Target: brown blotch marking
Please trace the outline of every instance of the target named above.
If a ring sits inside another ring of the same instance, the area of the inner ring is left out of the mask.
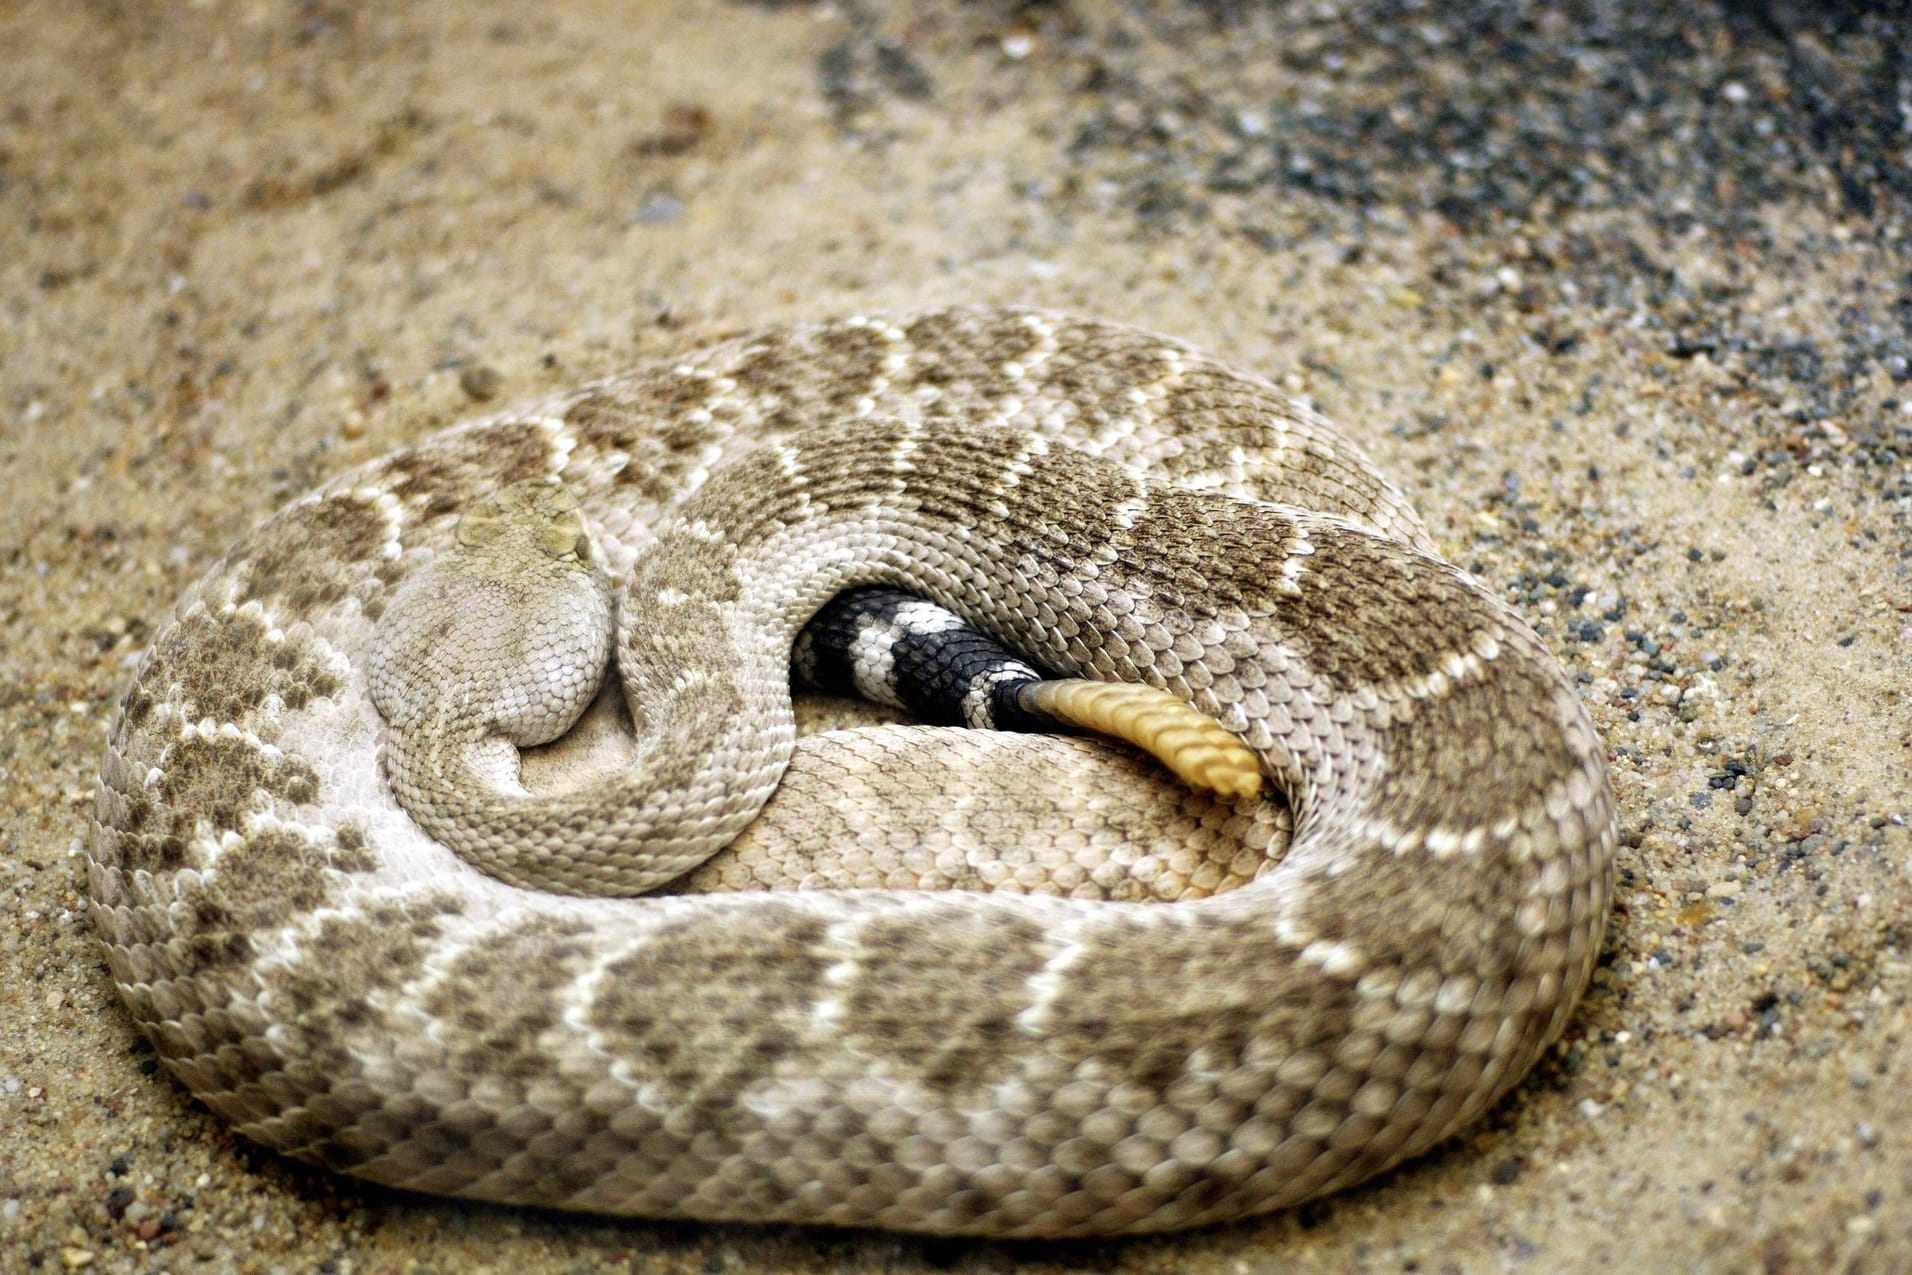
[[[1438,969],[1443,975],[1469,975],[1489,984],[1519,975],[1521,959],[1534,948],[1509,921],[1521,899],[1530,895],[1544,866],[1533,861],[1513,862],[1506,856],[1459,853],[1442,858],[1422,850],[1401,857],[1387,852],[1370,855],[1357,871],[1311,879],[1311,917],[1334,918],[1332,924],[1315,922],[1323,940],[1350,942],[1373,967]],[[1404,908],[1386,903],[1418,893],[1445,901],[1442,908]]]
[[[1153,468],[1170,481],[1191,474],[1229,474],[1239,464],[1256,497],[1331,512],[1344,510],[1354,495],[1344,487],[1348,461],[1323,452],[1319,444],[1291,433],[1284,438],[1275,423],[1297,421],[1296,409],[1273,388],[1244,381],[1222,368],[1202,360],[1186,367],[1156,412],[1161,419],[1175,422],[1179,446],[1158,457]]]
[[[656,447],[660,447],[667,456],[677,461],[686,461],[690,459],[690,454],[704,446],[711,438],[709,426],[700,423],[680,420],[663,425],[656,433]]]
[[[591,394],[572,406],[565,416],[589,452],[618,451],[630,458],[614,479],[619,486],[635,490],[640,499],[656,504],[669,503],[681,490],[683,477],[715,432],[710,424],[683,419],[690,410],[708,405],[711,390],[707,381],[660,368],[634,384]]]
[[[104,828],[94,844],[94,855],[103,864],[130,870],[169,872],[185,866],[191,821],[172,819],[156,825],[143,816],[137,829],[126,824],[116,828]],[[180,821],[188,825],[186,834],[175,830]]]
[[[637,399],[603,397],[593,405],[580,436],[597,448],[621,450],[631,459],[617,477],[621,485],[636,486],[644,499],[663,503],[679,491],[679,480],[714,434],[710,423],[691,419],[691,413],[711,407],[712,386],[707,378],[660,368],[635,385],[622,387],[623,393]]]
[[[199,1031],[208,1033],[201,1059],[218,1053],[224,1086],[237,1089],[276,1069],[276,1063],[256,1057],[256,1042],[224,1015],[232,999],[255,996],[251,966],[256,957],[254,937],[332,902],[341,872],[359,871],[358,853],[288,828],[275,828],[227,846],[214,869],[180,880],[179,905],[170,910],[171,934],[164,966],[176,972],[170,983],[184,1015],[199,1015]],[[345,945],[321,946],[313,963],[337,969],[341,960],[353,960]],[[159,1022],[142,1022],[162,1056],[173,1057]]]
[[[1255,617],[1274,609],[1268,597],[1292,539],[1292,526],[1284,516],[1249,506],[1205,500],[1174,489],[1153,485],[1145,505],[1127,530],[1114,529],[1106,541],[1118,550],[1118,561],[1100,569],[1101,584],[1151,603],[1159,624],[1177,638],[1197,627],[1200,619],[1233,609]]]
[[[581,442],[594,452],[620,451],[635,458],[656,446],[656,421],[647,413],[638,411],[628,400],[628,388],[622,394],[610,388],[591,392],[566,410],[564,418]],[[637,466],[626,466],[624,475]]]
[[[1247,1058],[1252,1040],[1282,1040],[1295,1052],[1329,1052],[1350,1031],[1355,1000],[1353,978],[1335,979],[1311,968],[1298,978],[1295,957],[1275,940],[1264,917],[1245,922],[1223,921],[1147,931],[1111,927],[1090,932],[1044,1031],[1045,1047],[1066,1060],[1100,1058],[1112,1074],[1128,1077],[1162,1094],[1188,1073],[1191,1057],[1200,1049],[1208,1062],[1224,1070]],[[1164,994],[1161,970],[1174,969],[1174,987]],[[1223,925],[1233,932],[1222,937],[1215,932]]]
[[[962,525],[1001,525],[1001,530],[991,538],[1007,555],[1028,548],[1043,555],[1066,559],[1072,553],[1087,553],[1108,541],[1108,506],[1133,493],[1132,481],[1106,465],[1082,469],[1075,455],[1034,456],[1017,483],[995,492],[1014,443],[1010,435],[999,435],[1002,448],[979,450],[973,435],[930,430],[913,437],[908,495],[927,519]],[[840,480],[854,495],[856,483],[868,483],[868,460],[858,466],[856,459],[876,444],[893,449],[892,439],[873,430],[832,440],[844,455],[834,457],[820,449],[815,459],[805,457],[805,466],[821,474],[849,472]],[[990,508],[998,502],[1007,510],[1006,519]],[[1077,529],[1064,533],[1060,524],[1075,523]]]
[[[1009,361],[1019,361],[1039,344],[1040,336],[1021,321],[996,315],[990,322],[975,314],[956,311],[919,316],[905,328],[912,349],[907,374],[910,384],[954,389],[965,386],[990,399],[1007,394],[1016,384],[1003,375],[1002,366]]]
[[[764,421],[772,430],[785,431],[816,423],[846,422],[854,418],[857,401],[868,394],[892,345],[880,332],[871,328],[839,325],[791,334],[787,339],[761,341],[744,348],[727,373],[742,390],[761,402],[769,402]],[[828,375],[818,375],[818,362],[827,367]]]
[[[443,1025],[444,1071],[469,1081],[482,1077],[510,1083],[514,1096],[491,1111],[497,1116],[521,1102],[525,1085],[551,1080],[550,1058],[541,1047],[539,1036],[560,1023],[559,991],[582,975],[591,958],[590,925],[555,917],[538,917],[463,949],[420,1009]],[[542,1156],[535,1145],[523,1145],[512,1159],[521,1171],[513,1196],[527,1202],[557,1202],[597,1181],[602,1167],[592,1159]],[[413,1129],[411,1152],[436,1160],[450,1159],[481,1139],[494,1145],[485,1154],[497,1158],[503,1135],[492,1123],[459,1128],[425,1127]],[[419,1123],[427,1125],[438,1117],[427,1111]],[[515,1172],[509,1163],[500,1170]]]
[[[535,423],[508,420],[454,438],[396,453],[384,463],[392,494],[427,518],[459,511],[477,494],[548,473],[553,458],[545,431]],[[483,456],[483,467],[475,467],[460,456]]]
[[[1177,412],[1186,407],[1211,417],[1202,424],[1218,423],[1227,426],[1254,417],[1256,396],[1279,401],[1272,391],[1247,390],[1239,380],[1232,381],[1233,398],[1251,397],[1238,418],[1233,412],[1215,416],[1207,410],[1219,403],[1218,390],[1224,397],[1233,375],[1182,345],[1148,333],[1112,327],[1088,321],[1070,321],[1056,332],[1058,347],[1046,364],[1047,380],[1057,394],[1088,408],[1089,419],[1099,422],[1110,417],[1128,417],[1142,410],[1159,421],[1179,422]],[[1140,389],[1148,395],[1148,406],[1140,408],[1130,400],[1131,391]],[[1171,360],[1180,367],[1171,381]]]
[[[1154,379],[1159,373],[1159,362],[1151,362],[1148,376],[1139,376],[1129,341],[1111,350],[1107,341],[1099,344],[1086,341],[1080,327],[1065,323],[1056,331],[1057,345],[1044,364],[1045,381],[1053,390],[1075,402],[1105,409],[1118,408],[1118,397],[1125,398],[1127,391],[1141,381]]]
[[[1237,374],[1193,355],[1183,362],[1181,372],[1166,388],[1165,397],[1156,410],[1161,419],[1176,422],[1179,433],[1198,438],[1215,437],[1210,446],[1217,461],[1212,468],[1227,471],[1226,450],[1232,445],[1253,447],[1251,440],[1273,439],[1265,422],[1272,417],[1292,418],[1292,409],[1272,390],[1244,380]]]
[[[800,387],[813,380],[816,374],[811,352],[804,343],[792,336],[771,338],[751,342],[738,351],[735,361],[726,371],[726,375],[746,393],[759,398],[776,398],[788,402],[799,395]]]
[[[469,494],[469,478],[463,466],[447,461],[432,449],[411,449],[394,454],[386,463],[387,480],[393,495],[415,508],[425,517],[438,517],[455,511]]]
[[[222,614],[202,609],[186,614],[167,627],[150,649],[125,700],[116,739],[122,748],[162,702],[174,705],[173,720],[191,722],[209,719],[217,723],[251,724],[252,713],[275,695],[289,708],[297,709],[337,693],[340,681],[307,642],[289,637],[277,643],[266,642],[266,625],[257,616],[235,612]]]
[[[660,438],[640,449],[616,477],[619,485],[633,489],[640,499],[655,505],[664,505],[681,491],[683,478],[695,460],[689,445],[672,446],[670,441]]]
[[[826,926],[797,908],[763,903],[750,916],[748,929],[731,930],[722,917],[664,925],[629,956],[609,965],[590,1011],[593,1028],[624,1037],[628,1064],[671,1087],[683,1101],[700,1108],[713,1131],[729,1127],[737,1099],[805,1030],[812,1003],[824,988],[822,977],[834,959],[825,946]],[[723,945],[712,944],[713,921],[728,937]]]
[[[294,710],[338,691],[339,682],[306,642],[293,638],[268,644],[261,620],[241,612],[215,613],[200,609],[179,618],[157,640],[130,689],[115,735],[115,745],[125,757],[146,756],[160,761],[155,788],[133,795],[115,836],[99,844],[117,849],[119,865],[132,869],[173,870],[185,865],[188,845],[204,821],[210,835],[240,828],[245,815],[275,797],[307,805],[319,799],[317,771],[297,756],[271,754],[240,737],[176,734],[181,723],[211,722],[264,728],[255,712],[274,695]],[[156,707],[163,703],[172,706],[164,727],[150,724]]]
[[[186,866],[187,848],[194,836],[238,831],[247,814],[265,807],[273,797],[309,805],[319,799],[317,772],[299,757],[266,755],[244,740],[218,737],[208,740],[196,734],[175,743],[154,789],[157,801],[143,795],[133,799],[130,814],[117,829],[118,867],[170,871]],[[370,870],[370,855],[362,846],[351,852],[349,861],[333,865],[349,871]]]
[[[337,849],[331,866],[345,872],[371,872],[377,867],[376,857],[371,850],[368,836],[359,825],[347,823],[339,826],[334,834]]]
[[[580,976],[592,950],[579,936],[590,932],[583,922],[540,916],[464,950],[425,1003],[425,1013],[456,1028],[448,1040],[451,1069],[463,1075],[496,1074],[526,1082],[548,1070],[548,1061],[538,1047],[538,1036],[556,1024],[558,992]],[[470,988],[484,988],[482,998],[471,998]]]
[[[398,988],[420,972],[427,950],[443,935],[442,918],[461,913],[463,904],[453,895],[437,894],[420,899],[384,902],[366,907],[361,914],[327,918],[303,945],[308,957],[274,974],[268,985],[285,996],[294,1017],[315,1041],[331,1041],[342,1061],[352,1032],[328,1029],[329,1023],[352,1029],[374,1023],[373,1001],[380,993]],[[342,1075],[357,1070],[353,1063]]]
[[[143,794],[129,798],[123,817],[118,823],[116,831],[128,834],[139,834],[146,826],[155,809],[153,802]]]
[[[191,968],[209,970],[230,967],[251,959],[250,934],[281,925],[292,917],[323,907],[331,901],[341,873],[363,872],[371,869],[362,848],[328,847],[323,842],[286,828],[273,828],[227,847],[200,887],[188,895],[190,924],[180,926],[181,934],[195,949]]]
[[[1309,663],[1338,693],[1423,678],[1441,669],[1451,652],[1454,634],[1470,633],[1479,626],[1483,595],[1466,584],[1457,569],[1429,558],[1403,556],[1397,543],[1350,530],[1315,525],[1305,532],[1315,551],[1302,561],[1298,594],[1268,593],[1287,640],[1302,650]],[[1384,623],[1358,624],[1362,615],[1388,617]],[[1278,579],[1280,564],[1278,558],[1270,567]]]
[[[285,509],[237,545],[229,559],[239,565],[236,583],[239,600],[258,600],[279,615],[307,615],[336,603],[346,595],[354,579],[366,573],[386,538],[386,523],[373,502],[347,493],[336,493],[321,499]]]
[[[266,993],[280,1000],[280,1017],[296,1022],[306,1047],[299,1060],[308,1076],[349,1079],[363,1074],[359,1054],[386,1054],[397,1030],[383,1019],[381,1001],[422,972],[426,958],[443,933],[443,919],[461,912],[462,904],[448,893],[369,905],[362,913],[328,918],[302,942],[304,959],[266,974]],[[316,1110],[308,1107],[309,1120],[299,1129],[296,1143],[279,1148],[309,1161],[342,1171],[379,1156],[410,1135],[401,1131],[392,1145],[348,1147],[332,1141],[333,1135],[352,1125],[362,1136],[361,1111],[340,1111],[335,1122],[321,1125]],[[261,1076],[276,1068],[258,1068]]]
[[[667,451],[680,451],[699,446],[710,436],[708,426],[695,425],[680,419],[692,411],[710,406],[713,389],[707,377],[657,367],[631,381],[590,393],[567,409],[564,419],[593,451],[621,451],[634,456],[648,452],[662,442]]]
[[[1015,1017],[1027,1007],[1027,982],[1042,969],[1051,951],[1042,927],[1034,921],[997,911],[966,916],[972,904],[952,902],[938,914],[868,920],[855,932],[863,966],[847,993],[843,1019],[847,1039],[879,1056],[899,1056],[934,1089],[951,1094],[981,1085],[994,1077],[1015,1034]]]
[[[1554,704],[1562,689],[1547,667],[1506,650],[1512,640],[1502,639],[1503,654],[1476,677],[1457,682],[1450,680],[1443,696],[1399,701],[1398,716],[1378,737],[1387,765],[1377,782],[1376,801],[1391,822],[1403,827],[1486,828],[1538,798],[1547,787],[1584,764],[1555,719]]]
[[[142,814],[140,829],[119,828],[120,867],[170,872],[186,865],[187,846],[201,832],[216,838],[225,831],[238,831],[247,814],[264,808],[273,797],[307,805],[319,799],[318,773],[299,757],[268,755],[245,740],[220,736],[207,739],[196,733],[173,744],[153,791],[158,800]]]
[[[407,564],[402,560],[387,559],[381,561],[374,567],[368,580],[355,591],[363,618],[369,623],[376,624],[382,616],[392,594],[407,575]]]
[[[853,397],[867,394],[894,347],[891,338],[876,326],[843,324],[818,329],[813,336],[814,346],[827,354],[833,373],[829,380],[845,385]]]
[[[626,410],[631,414],[667,429],[686,415],[709,406],[714,392],[712,380],[698,370],[680,371],[674,366],[658,368],[643,380],[636,404]]]
[[[600,389],[586,394],[568,407],[562,419],[582,438],[597,447],[612,450],[626,450],[643,435],[645,427],[612,392]]]
[[[1056,331],[1058,346],[1044,365],[1044,380],[1052,393],[1084,408],[1083,417],[1093,425],[1103,425],[1109,418],[1128,415],[1136,409],[1128,400],[1128,391],[1158,382],[1166,370],[1161,342],[1130,331],[1113,330],[1089,324],[1065,323]]]

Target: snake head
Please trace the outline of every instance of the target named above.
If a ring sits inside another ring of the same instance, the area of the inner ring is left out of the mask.
[[[479,500],[459,519],[453,545],[406,578],[386,607],[373,634],[368,673],[373,700],[394,729],[458,735],[476,731],[522,747],[543,744],[563,733],[594,696],[608,662],[613,634],[610,581],[595,562],[577,495],[546,479],[510,483]]]
[[[577,496],[569,489],[544,478],[514,482],[487,495],[462,515],[455,530],[458,548],[476,553],[495,552],[508,542],[523,545],[553,559],[591,562],[590,544]]]

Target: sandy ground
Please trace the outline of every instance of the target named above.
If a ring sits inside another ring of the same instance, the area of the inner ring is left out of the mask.
[[[454,4],[378,17],[328,3],[90,4],[0,3],[0,545],[0,1269],[17,1270],[995,1271],[1912,1270],[1912,702],[1912,251],[1912,26],[1854,5],[1479,4],[1167,5]],[[1484,1123],[1432,1155],[1349,1195],[1251,1224],[1150,1241],[1050,1248],[584,1220],[410,1198],[327,1177],[245,1146],[160,1070],[118,1006],[89,931],[79,848],[103,735],[132,661],[173,597],[246,526],[317,480],[465,414],[763,321],[981,299],[1067,307],[1157,327],[1267,373],[1346,424],[1413,493],[1445,550],[1517,604],[1575,674],[1610,747],[1625,829],[1619,896],[1597,982],[1556,1051]]]

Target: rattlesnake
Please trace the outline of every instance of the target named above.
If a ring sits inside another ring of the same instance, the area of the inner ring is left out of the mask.
[[[1615,816],[1601,746],[1569,680],[1526,626],[1478,583],[1438,559],[1406,500],[1338,432],[1267,385],[1166,340],[1112,324],[981,308],[792,328],[738,338],[433,437],[341,476],[244,537],[181,601],[151,642],[110,734],[89,847],[92,908],[123,1000],[172,1073],[250,1139],[315,1163],[414,1190],[615,1214],[809,1222],[950,1233],[1051,1236],[1169,1229],[1255,1214],[1349,1185],[1439,1142],[1505,1092],[1559,1032],[1592,971],[1610,895]],[[790,636],[832,590],[875,580],[946,604],[1049,671],[1164,687],[1249,744],[1288,803],[1206,798],[1126,751],[1089,740],[883,724],[796,740],[787,700]],[[554,618],[515,609],[555,593],[524,564],[598,562],[621,580],[618,659],[638,742],[602,698],[568,745],[518,750],[465,731],[485,692],[453,684],[466,622],[503,637],[566,689],[561,717],[596,676],[556,665],[602,656],[610,594]],[[512,885],[463,861],[400,809],[390,777],[440,793],[490,831],[440,831],[513,880],[616,894],[735,843],[673,891],[634,899],[581,897]],[[467,514],[489,493],[557,479],[567,495],[542,513]],[[453,570],[455,541],[518,545],[487,568]]]

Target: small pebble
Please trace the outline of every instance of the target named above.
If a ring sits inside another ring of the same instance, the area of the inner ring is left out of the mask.
[[[464,392],[474,401],[488,401],[497,395],[501,387],[503,378],[497,370],[486,364],[466,365],[459,373],[459,383]]]
[[[634,223],[648,225],[659,225],[673,222],[682,214],[685,205],[682,199],[671,195],[660,195],[647,200],[638,208],[633,217]]]

